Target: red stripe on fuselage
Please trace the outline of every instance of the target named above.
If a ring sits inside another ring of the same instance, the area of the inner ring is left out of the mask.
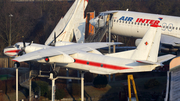
[[[104,68],[116,70],[121,70],[128,69],[132,69],[130,68],[118,66],[107,64],[95,62],[83,60],[77,59],[76,58],[74,62],[80,64],[88,65],[93,66]]]

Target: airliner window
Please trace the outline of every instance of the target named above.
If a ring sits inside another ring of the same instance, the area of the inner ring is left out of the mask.
[[[121,22],[124,23],[124,21]]]
[[[136,26],[136,21],[135,24]]]
[[[173,28],[174,30],[174,27]]]
[[[149,24],[146,25],[149,26]]]
[[[132,23],[133,25],[133,22]]]
[[[168,28],[171,29],[171,26]]]
[[[129,23],[130,25],[130,22]]]
[[[178,27],[176,27],[176,30],[178,30]]]
[[[118,20],[117,21],[118,23]]]
[[[143,23],[140,24],[143,25]]]
[[[114,22],[116,21],[115,19]]]
[[[139,26],[139,23],[138,24]]]
[[[179,29],[180,31],[180,28]]]
[[[128,21],[124,22],[127,23],[127,22]]]
[[[168,26],[165,27],[168,28]]]
[[[145,22],[144,25],[145,26],[146,26]]]
[[[162,27],[165,28],[165,26]]]
[[[121,23],[121,20],[118,22]]]

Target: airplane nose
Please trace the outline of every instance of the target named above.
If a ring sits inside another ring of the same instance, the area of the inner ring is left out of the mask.
[[[6,55],[5,53],[5,49],[3,49],[3,54]]]
[[[11,57],[13,57],[17,55],[20,50],[14,47],[7,47],[3,49],[3,50],[4,55]]]
[[[8,50],[8,48],[4,48],[3,50],[3,54],[7,56],[9,56],[7,52]]]

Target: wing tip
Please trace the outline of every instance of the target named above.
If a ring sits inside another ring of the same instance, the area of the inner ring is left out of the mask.
[[[20,62],[19,61],[12,59],[12,61],[16,62]]]

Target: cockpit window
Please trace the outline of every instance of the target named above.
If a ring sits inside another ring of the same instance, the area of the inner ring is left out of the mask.
[[[15,44],[15,47],[19,48],[19,45]]]

